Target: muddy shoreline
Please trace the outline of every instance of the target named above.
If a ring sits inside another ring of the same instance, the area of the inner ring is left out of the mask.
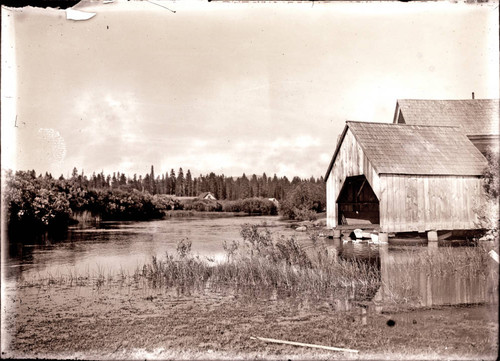
[[[143,359],[147,358],[164,359],[253,359],[257,358],[280,359],[284,357],[294,359],[401,359],[496,359],[498,354],[498,305],[451,306],[428,309],[407,310],[403,309],[380,313],[370,312],[363,314],[358,307],[347,311],[337,311],[335,305],[326,301],[309,303],[306,299],[262,299],[240,295],[209,292],[202,296],[177,294],[171,291],[141,287],[110,285],[102,287],[50,285],[41,287],[5,288],[2,307],[2,358]],[[250,339],[251,336],[272,338],[360,350],[357,355],[284,345],[270,344]]]

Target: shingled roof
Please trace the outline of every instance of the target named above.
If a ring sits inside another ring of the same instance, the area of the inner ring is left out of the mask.
[[[325,177],[327,179],[332,168],[346,132],[350,129],[364,153],[378,174],[440,175],[480,176],[486,164],[486,159],[458,127],[376,123],[347,121],[343,132]]]
[[[394,124],[398,121],[400,111],[406,124],[433,125],[443,125],[460,126],[467,135],[499,135],[499,99],[477,99],[455,100],[432,100],[410,99],[401,99],[397,101],[396,110],[394,117]]]

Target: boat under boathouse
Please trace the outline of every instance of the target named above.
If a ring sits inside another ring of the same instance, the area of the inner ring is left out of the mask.
[[[486,159],[459,127],[358,122],[347,121],[339,140],[325,176],[327,192],[327,227],[332,228],[342,225],[370,225],[384,233],[391,232],[419,232],[445,230],[465,230],[477,228],[474,208],[484,199],[480,176],[487,164]]]

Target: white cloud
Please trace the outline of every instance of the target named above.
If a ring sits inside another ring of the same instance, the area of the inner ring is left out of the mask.
[[[332,149],[332,154],[325,153],[321,153],[320,156],[320,161],[323,162],[329,162],[333,154],[333,150]]]
[[[359,14],[360,4],[325,4],[296,13],[286,4],[269,6],[252,4],[242,10],[230,4],[216,4],[232,10],[206,13],[186,11],[176,22],[164,21],[171,13],[150,17],[151,5],[125,1],[124,6],[145,9],[125,23],[114,6],[103,9],[107,14],[85,23],[86,31],[65,22],[51,28],[54,18],[41,11],[16,13],[16,44],[39,44],[43,46],[17,49],[16,62],[19,67],[18,86],[20,120],[31,123],[31,129],[16,128],[20,149],[25,153],[23,168],[45,170],[47,163],[38,161],[39,128],[56,129],[65,142],[64,174],[75,166],[89,171],[112,170],[148,173],[150,165],[167,170],[181,167],[204,173],[212,171],[229,175],[256,173],[306,176],[323,174],[334,151],[336,138],[347,120],[391,122],[397,97],[468,98],[472,89],[483,98],[498,96],[498,18],[491,10],[495,5],[422,4],[407,6],[376,4]],[[138,19],[147,17],[148,21],[139,27],[133,26]],[[2,132],[2,144],[12,134]],[[395,46],[410,42],[413,47]],[[386,9],[393,9],[394,14],[388,15]],[[34,21],[22,21],[29,16]],[[78,48],[73,45],[78,36]]]
[[[101,94],[97,92],[92,93],[88,92],[76,100],[76,104],[74,110],[74,116],[80,119],[79,127],[83,136],[87,136],[90,143],[95,144],[106,142],[110,136],[121,138],[124,142],[133,142],[138,140],[142,132],[139,121],[141,118],[134,97],[129,93],[124,92],[119,94]]]
[[[317,146],[319,144],[319,140],[309,135],[301,135],[296,138],[294,142],[295,146],[296,146],[300,148],[308,148],[313,146]]]

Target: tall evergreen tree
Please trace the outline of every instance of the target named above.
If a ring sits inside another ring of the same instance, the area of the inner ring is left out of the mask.
[[[150,177],[150,181],[149,190],[151,194],[156,194],[156,184],[155,180],[154,169],[153,165],[151,165]]]
[[[165,180],[165,176],[162,172],[161,179],[159,182],[159,187],[158,191],[160,194],[164,194],[166,193]]]
[[[185,181],[183,172],[182,168],[179,168],[179,171],[177,177],[176,185],[176,189],[175,194],[178,196],[184,196],[185,194]]]
[[[169,180],[170,180],[170,185],[169,194],[174,195],[176,190],[176,177],[174,169],[171,169]]]
[[[267,183],[267,176],[265,171],[260,179],[261,184],[260,187],[261,192],[260,192],[259,196],[269,198],[268,194]]]
[[[250,180],[250,196],[253,197],[257,197],[259,193],[259,186],[257,178],[258,177],[254,174],[253,174]]]
[[[200,194],[199,187],[199,181],[196,177],[193,181],[193,196],[198,196]]]
[[[191,173],[189,169],[188,168],[186,175],[186,195],[191,197],[192,195],[193,197],[193,182]]]
[[[113,189],[118,187],[118,182],[116,176],[116,172],[113,172],[113,174],[111,182],[111,186]]]
[[[119,181],[120,186],[125,186],[127,184],[127,180],[125,175],[123,172],[120,176]]]
[[[250,197],[251,194],[250,183],[248,179],[245,174],[244,172],[240,180],[240,191],[239,198],[244,199]]]

